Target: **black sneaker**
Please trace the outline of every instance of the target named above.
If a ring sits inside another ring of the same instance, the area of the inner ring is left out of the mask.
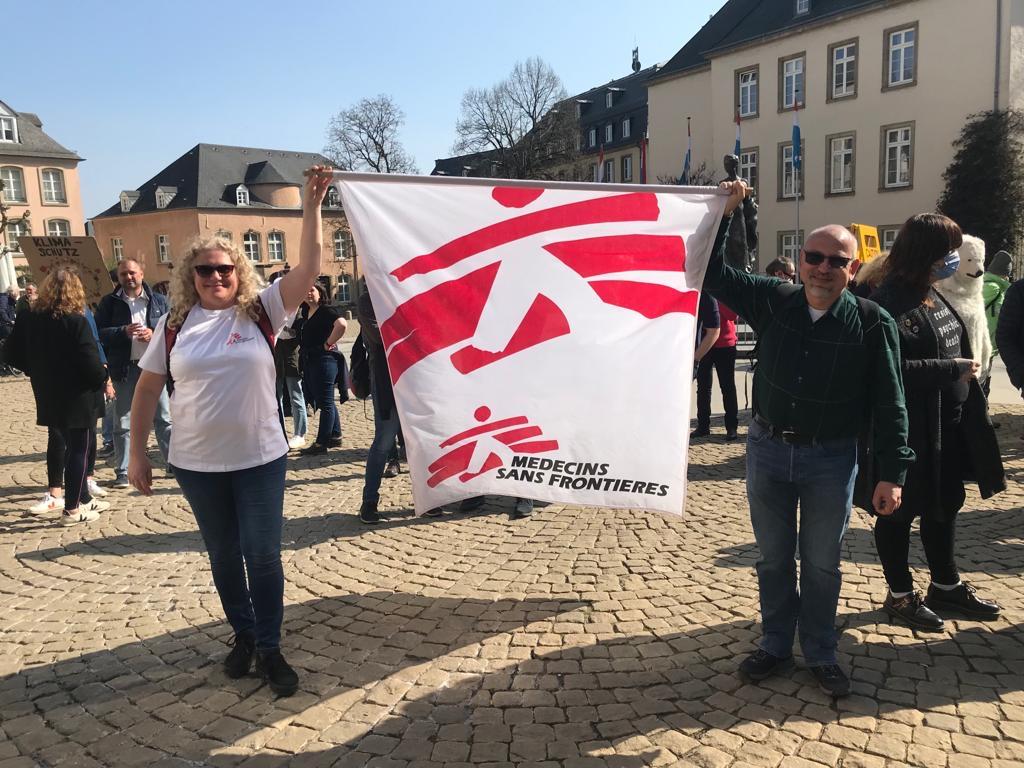
[[[710,435],[710,430],[707,428],[702,428],[698,427],[698,428],[692,431],[689,436],[691,440],[697,438],[706,437]]]
[[[437,518],[442,517],[444,513],[443,507],[435,507],[423,513],[423,517]]]
[[[940,631],[944,629],[944,621],[923,602],[920,592],[915,592],[895,599],[890,592],[883,603],[883,609],[894,619],[900,620],[914,628],[927,631]]]
[[[333,437],[328,440],[327,445],[329,448],[342,447],[342,437]]]
[[[328,453],[328,447],[319,443],[313,443],[313,444],[299,451],[299,455],[320,455]]]
[[[738,434],[736,430],[727,431],[725,438],[725,441],[730,442],[738,440]]]
[[[481,495],[464,499],[459,505],[459,512],[468,512],[476,510],[483,506],[485,502],[485,497]]]
[[[758,682],[780,673],[787,671],[793,667],[793,660],[792,656],[784,658],[777,657],[759,648],[744,660],[739,666],[739,675],[749,681]]]
[[[377,504],[372,502],[363,502],[360,507],[359,512],[359,518],[362,523],[367,524],[377,524],[381,522],[381,517],[377,510]]]
[[[296,673],[284,659],[279,650],[262,652],[257,653],[256,671],[268,684],[273,692],[280,697],[288,697],[295,693],[298,687],[298,677]]]
[[[101,447],[97,452],[97,457],[105,458],[114,455],[114,447],[112,443],[104,443]]]
[[[515,520],[524,519],[532,515],[534,505],[532,499],[517,498],[511,514],[511,519]]]
[[[1000,616],[1001,610],[1000,606],[994,602],[977,597],[977,589],[966,583],[962,583],[953,590],[942,590],[930,584],[925,602],[931,609],[955,611],[973,618],[984,620],[996,619]]]
[[[224,662],[225,672],[229,678],[237,679],[249,674],[255,649],[255,638],[250,632],[241,635],[235,634],[228,643],[232,648]]]
[[[810,667],[810,671],[817,681],[822,691],[835,698],[844,697],[850,693],[850,680],[840,667],[834,663]]]
[[[396,460],[390,460],[387,465],[383,473],[383,477],[388,478],[393,478],[398,476],[401,471],[400,463]]]

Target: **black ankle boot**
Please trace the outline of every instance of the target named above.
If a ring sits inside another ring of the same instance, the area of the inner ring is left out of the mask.
[[[225,672],[229,678],[237,679],[249,674],[255,649],[255,639],[252,633],[235,634],[228,643],[232,648],[224,662]]]
[[[280,697],[288,697],[296,692],[298,685],[298,678],[297,674],[284,659],[279,650],[261,651],[257,654],[257,671],[266,681],[273,692]]]

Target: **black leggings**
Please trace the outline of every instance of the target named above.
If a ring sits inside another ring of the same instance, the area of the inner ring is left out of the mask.
[[[66,444],[58,428],[48,427],[48,439],[46,455],[47,468],[48,488],[61,488],[64,483]],[[96,452],[95,445],[96,435],[95,428],[89,430],[91,439],[88,451],[86,473],[86,477],[94,476]]]
[[[60,473],[56,471],[53,463],[59,453],[63,460],[63,471],[64,501],[65,510],[76,510],[81,503],[89,503],[92,499],[86,479],[93,471],[95,462],[96,444],[95,428],[50,428],[49,433],[47,455],[48,481],[50,487],[60,487]]]

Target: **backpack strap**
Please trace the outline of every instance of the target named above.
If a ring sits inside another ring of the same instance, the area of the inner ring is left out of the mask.
[[[164,334],[165,352],[166,385],[169,397],[174,392],[174,381],[170,367],[170,361],[171,351],[176,341],[180,327],[171,326],[169,322],[165,322]]]
[[[276,340],[272,323],[266,310],[261,300],[257,297],[256,304],[258,314],[257,325],[273,353],[276,344]]]

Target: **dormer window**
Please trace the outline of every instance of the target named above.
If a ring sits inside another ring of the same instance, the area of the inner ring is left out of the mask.
[[[173,199],[176,193],[159,189],[156,193],[156,205],[158,209],[166,208]]]
[[[809,13],[810,9],[810,0],[795,0],[795,15],[800,16]]]
[[[337,208],[340,204],[340,200],[338,191],[336,187],[332,186],[328,188],[328,190],[325,199],[326,206],[332,208]]]
[[[249,192],[247,188],[243,183],[236,188],[236,205],[241,206],[248,206],[250,201],[249,196]]]
[[[120,197],[120,201],[121,211],[125,213],[130,212],[134,201],[127,194],[122,194]]]
[[[0,116],[0,142],[17,142],[17,126],[16,119],[12,116]]]
[[[606,94],[606,108],[612,108],[614,101],[614,92],[608,91]]]

